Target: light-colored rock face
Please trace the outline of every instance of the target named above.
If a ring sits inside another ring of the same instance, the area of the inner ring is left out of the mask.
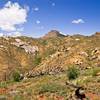
[[[15,41],[19,43],[20,42],[22,41],[19,39],[15,39]]]
[[[0,48],[3,48],[5,46],[1,45],[0,44]]]
[[[22,45],[26,45],[28,44],[19,39],[14,39],[17,41],[10,44],[12,44],[18,47],[21,47]]]
[[[82,56],[87,56],[88,58],[88,54],[85,52],[83,51],[78,54]]]
[[[0,50],[7,50],[6,46],[2,45],[0,45]]]
[[[12,44],[16,46],[24,49],[26,53],[33,54],[37,51],[38,51],[38,46],[31,46],[31,45],[27,43],[22,41],[23,40],[18,39],[14,39],[17,41],[10,44]]]
[[[36,52],[37,50],[38,52],[38,47],[36,46],[24,45],[20,47],[22,47],[27,53],[32,53],[32,54]]]
[[[77,38],[74,40],[78,41],[81,39]]]

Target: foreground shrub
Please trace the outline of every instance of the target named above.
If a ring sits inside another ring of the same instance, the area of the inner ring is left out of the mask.
[[[20,80],[20,73],[17,71],[15,71],[12,76],[14,81],[17,82],[21,81]]]
[[[70,67],[69,67],[67,72],[67,76],[69,80],[72,80],[77,78],[79,74],[79,70],[74,66]]]

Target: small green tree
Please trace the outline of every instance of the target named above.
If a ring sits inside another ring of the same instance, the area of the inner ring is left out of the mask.
[[[17,71],[16,70],[13,74],[13,79],[15,82],[19,82],[20,80],[20,73]]]
[[[79,74],[79,70],[74,66],[70,67],[69,66],[67,73],[68,79],[71,80],[76,79],[77,78]]]

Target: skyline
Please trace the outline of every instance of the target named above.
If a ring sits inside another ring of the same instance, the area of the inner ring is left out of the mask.
[[[48,31],[53,30],[57,30],[67,35],[68,34],[70,35],[75,34],[90,35],[100,31],[100,22],[99,24],[100,16],[100,1],[98,0],[57,0],[0,0],[0,36],[4,35],[2,34],[13,35],[23,35],[35,37],[40,37],[46,34]]]

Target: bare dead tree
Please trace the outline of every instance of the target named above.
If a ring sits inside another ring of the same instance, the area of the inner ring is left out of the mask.
[[[66,82],[66,86],[67,85],[71,87],[75,88],[75,94],[76,98],[80,100],[84,100],[85,97],[86,99],[86,96],[84,92],[84,88],[80,86],[72,84],[73,83]]]

